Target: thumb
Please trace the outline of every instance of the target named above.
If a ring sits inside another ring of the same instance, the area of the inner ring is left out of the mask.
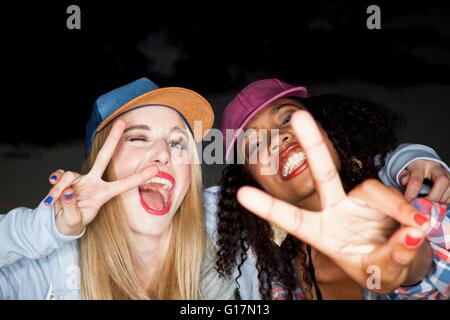
[[[400,175],[399,177],[399,181],[402,186],[406,186],[409,180],[410,176],[410,174],[408,170],[404,170]]]
[[[139,186],[139,185],[148,180],[152,178],[159,172],[159,168],[156,166],[148,167],[142,171],[131,176],[127,178],[109,183],[109,191],[107,196],[108,200],[122,193]]]
[[[369,254],[365,268],[366,271],[375,266],[379,268],[381,277],[380,281],[381,287],[374,290],[381,293],[387,293],[392,291],[402,284],[407,277],[410,265],[418,253],[425,236],[424,232],[414,227],[402,227],[396,231],[388,241],[388,242]]]
[[[76,196],[73,188],[67,188],[62,192],[62,196],[60,201],[61,207],[57,219],[57,225],[60,232],[66,235],[79,235],[84,227],[82,224],[82,217],[77,207]]]

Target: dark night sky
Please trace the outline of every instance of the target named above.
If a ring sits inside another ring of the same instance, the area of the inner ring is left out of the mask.
[[[3,122],[0,128],[0,212],[19,205],[34,206],[46,194],[48,173],[59,167],[78,170],[82,160],[82,142],[85,124],[96,96],[142,76],[147,76],[161,86],[184,86],[200,92],[210,100],[216,112],[216,127],[220,121],[220,114],[227,102],[250,81],[267,77],[277,77],[293,83],[308,86],[311,95],[334,91],[357,94],[379,101],[405,114],[409,122],[401,136],[402,142],[422,143],[433,147],[446,162],[450,161],[448,120],[450,115],[450,3],[429,1],[416,4],[409,2],[353,2],[319,1],[297,1],[295,8],[287,2],[267,5],[258,4],[252,9],[244,9],[241,2],[221,2],[217,5],[180,7],[171,2],[165,7],[156,7],[153,1],[123,2],[119,4],[60,1],[60,4],[24,3],[2,10],[2,108]],[[378,4],[382,9],[382,30],[367,30],[366,25],[368,4]],[[81,30],[67,30],[66,25],[66,7],[71,4],[79,4],[81,9]],[[219,175],[218,167],[207,167],[207,185],[213,184]]]

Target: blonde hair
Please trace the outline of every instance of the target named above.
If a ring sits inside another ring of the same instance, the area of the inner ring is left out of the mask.
[[[191,181],[187,192],[169,227],[169,239],[159,261],[152,279],[158,279],[152,283],[151,292],[146,292],[139,281],[134,267],[133,250],[131,243],[131,232],[124,215],[121,203],[115,198],[103,205],[94,221],[87,225],[85,235],[79,240],[79,254],[81,273],[81,294],[84,299],[197,299],[200,288],[200,276],[206,240],[202,199],[202,188],[201,171],[198,159],[197,150],[191,134],[189,134],[190,141],[191,171]],[[88,172],[95,161],[97,155],[111,130],[112,124],[98,132],[93,142],[90,153],[83,166],[83,172]],[[108,181],[116,180],[109,164],[103,178]]]

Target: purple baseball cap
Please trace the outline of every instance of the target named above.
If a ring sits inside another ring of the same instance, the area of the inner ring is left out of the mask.
[[[225,108],[222,119],[221,129],[226,149],[226,153],[225,157],[228,161],[232,156],[231,152],[239,134],[250,121],[262,110],[274,101],[284,97],[294,97],[307,98],[307,90],[305,87],[295,86],[285,83],[277,79],[263,79],[251,83],[240,92]],[[228,136],[226,134],[227,129],[233,129],[233,134]]]

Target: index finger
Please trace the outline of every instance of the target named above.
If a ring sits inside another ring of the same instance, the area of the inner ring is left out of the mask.
[[[329,207],[335,205],[346,197],[338,172],[322,135],[313,117],[307,111],[297,111],[292,118],[292,127],[301,146],[306,155],[307,160],[315,186],[320,197],[323,208]]]
[[[126,126],[126,121],[118,119],[114,124],[106,140],[101,149],[98,153],[94,164],[90,172],[90,173],[95,175],[101,177],[106,169],[113,155],[117,145],[121,138]]]
[[[327,246],[323,244],[324,236],[322,233],[321,220],[322,215],[299,208],[283,201],[275,198],[257,188],[245,186],[240,188],[237,193],[237,198],[240,204],[248,210],[267,221],[277,225],[299,239],[312,245],[324,253],[329,253]]]

